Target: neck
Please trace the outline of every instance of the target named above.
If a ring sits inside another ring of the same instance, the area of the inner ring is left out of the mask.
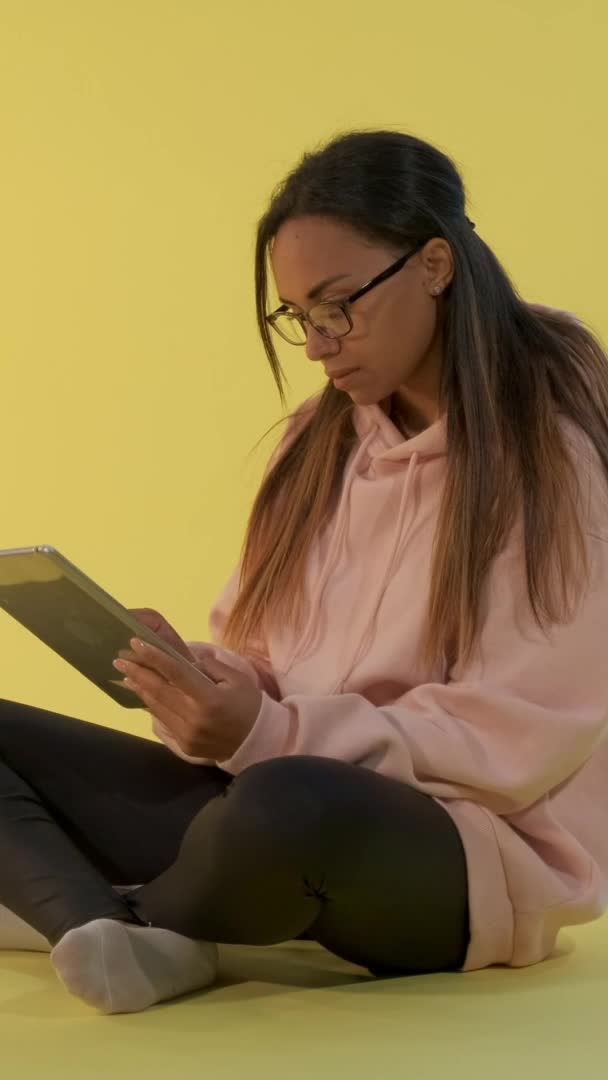
[[[438,421],[443,411],[440,405],[440,392],[442,361],[442,329],[438,327],[428,351],[414,370],[408,374],[407,382],[397,388],[394,392],[395,405],[408,431],[418,434]]]
[[[422,411],[413,407],[409,404],[405,405],[398,394],[393,394],[389,402],[388,415],[393,422],[406,437],[410,438],[421,433],[438,419],[438,415],[430,415],[429,411]]]

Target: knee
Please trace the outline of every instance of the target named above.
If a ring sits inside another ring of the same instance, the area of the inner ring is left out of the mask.
[[[299,821],[307,826],[319,821],[324,812],[323,783],[324,764],[329,760],[310,756],[292,756],[268,760],[249,767],[234,780],[227,793],[235,811],[250,822],[258,825],[270,821],[275,829],[279,822],[292,827]]]
[[[248,767],[232,783],[242,791],[266,793],[271,792],[277,796],[288,796],[293,788],[318,792],[321,776],[327,764],[334,764],[328,759],[307,755],[297,755],[270,759]]]

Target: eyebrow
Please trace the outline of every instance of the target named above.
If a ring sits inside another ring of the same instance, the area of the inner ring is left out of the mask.
[[[309,291],[307,295],[307,300],[314,300],[330,285],[342,279],[352,277],[352,274],[344,273],[325,279]],[[291,301],[279,296],[279,298],[283,303],[290,304],[297,306]]]

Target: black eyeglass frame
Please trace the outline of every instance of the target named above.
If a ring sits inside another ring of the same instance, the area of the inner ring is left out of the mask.
[[[409,252],[402,256],[382,272],[368,282],[344,300],[328,300],[315,303],[311,309],[325,305],[337,306],[341,309],[349,324],[349,329],[342,334],[336,335],[330,335],[310,320],[308,313],[301,313],[290,311],[288,305],[284,304],[273,312],[265,316],[266,320],[280,336],[290,344],[297,346],[304,346],[307,341],[297,342],[292,341],[285,336],[277,326],[275,320],[281,315],[289,313],[298,320],[305,334],[306,330],[305,323],[309,322],[319,333],[331,340],[343,338],[353,330],[353,322],[347,309],[358,299],[402,269],[410,258],[423,248],[428,241],[424,241]]]

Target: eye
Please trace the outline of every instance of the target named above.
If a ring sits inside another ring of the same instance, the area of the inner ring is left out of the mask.
[[[325,318],[329,320],[338,321],[343,318],[343,313],[341,308],[336,303],[335,306],[322,309],[322,312]]]

